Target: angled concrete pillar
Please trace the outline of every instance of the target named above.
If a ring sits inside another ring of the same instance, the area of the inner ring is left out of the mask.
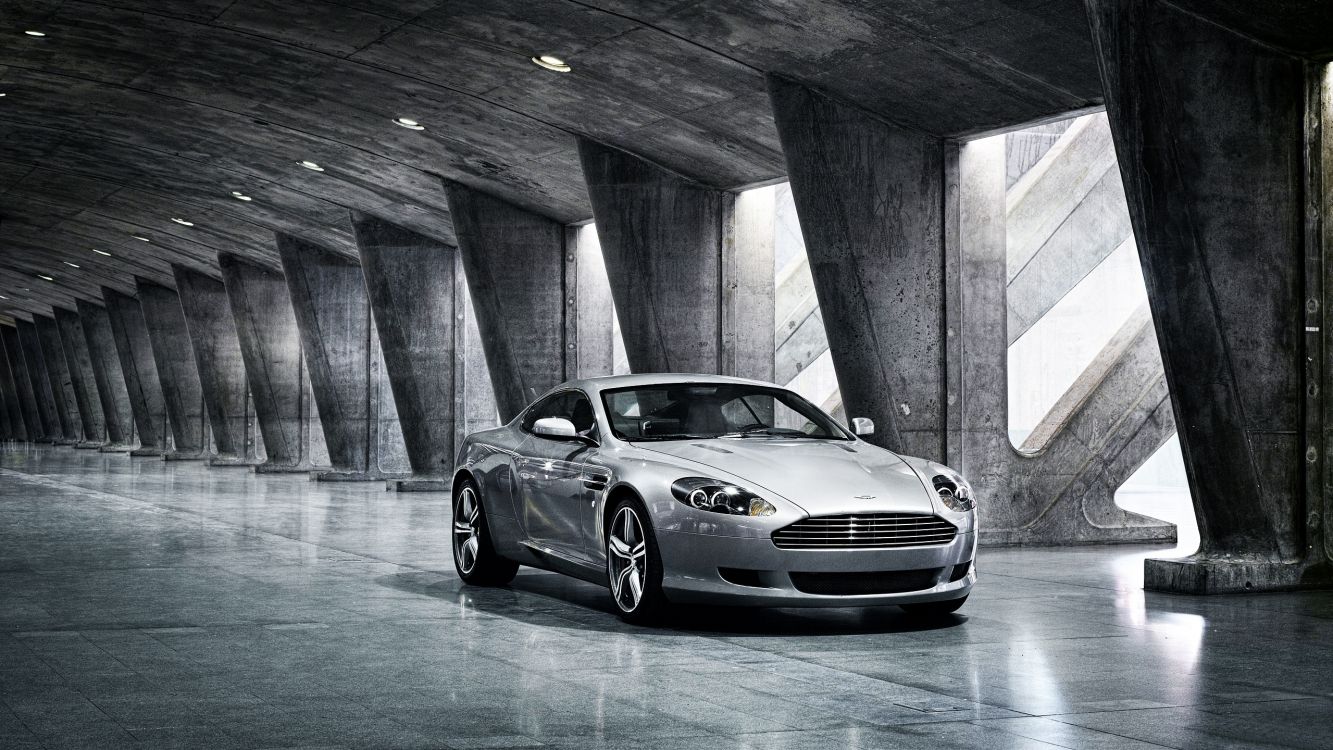
[[[143,278],[136,278],[136,287],[164,398],[174,447],[163,456],[169,460],[203,460],[212,458],[209,423],[207,417],[202,383],[196,360],[191,347],[188,328],[177,291]]]
[[[73,389],[84,440],[78,447],[99,448],[107,441],[105,422],[97,391],[92,359],[79,315],[71,310],[56,308],[54,312]]]
[[[25,413],[31,408],[31,404],[25,404],[19,385],[20,375],[26,380],[26,373],[22,367],[21,354],[18,350],[17,331],[13,326],[0,326],[0,389],[4,390],[5,397],[4,404],[7,415],[11,439],[19,440],[30,440],[31,431],[28,425],[32,418]]]
[[[413,477],[389,482],[391,490],[447,490],[455,456],[455,361],[457,349],[454,304],[456,249],[369,215],[353,212],[352,221],[371,307]]]
[[[199,375],[204,402],[216,453],[210,460],[210,466],[251,466],[259,464],[257,427],[237,330],[223,282],[184,267],[172,265],[191,347]]]
[[[1329,510],[1333,370],[1328,365],[1332,268],[1327,264],[1329,191],[1333,170],[1333,109],[1327,66],[1297,58],[1159,0],[1086,0],[1112,129],[1170,390],[1201,537],[1200,551],[1187,559],[1146,561],[1145,587],[1191,594],[1333,586],[1333,527]]]
[[[25,361],[16,320],[16,327],[0,326],[0,334],[7,358],[9,372],[12,377],[21,419],[29,442],[37,442],[42,440],[46,434],[40,408],[32,387],[32,381]]]
[[[59,330],[54,319],[47,316],[34,315],[33,319],[52,394],[52,399],[60,430],[60,444],[79,445],[83,439],[82,427],[80,423],[71,375],[66,360]]]
[[[31,391],[28,395],[36,405],[42,429],[38,438],[38,442],[55,442],[63,440],[63,434],[53,399],[52,390],[36,327],[29,321],[17,320],[16,325],[21,349]]]
[[[265,461],[254,468],[259,473],[308,472],[325,466],[327,459],[322,433],[311,390],[304,352],[286,280],[281,273],[227,253],[221,253],[218,257],[235,326],[265,450]]]
[[[322,481],[358,481],[398,479],[408,469],[399,428],[383,369],[382,357],[371,319],[370,306],[359,263],[295,237],[278,233],[277,244],[292,301],[332,468],[315,476]]]
[[[454,364],[455,402],[455,445],[459,444],[467,435],[480,430],[493,428],[501,422],[486,357],[485,347],[478,324],[476,312],[471,299],[460,253],[455,253],[454,309],[456,352]]]
[[[446,191],[468,285],[486,353],[486,359],[502,422],[514,418],[529,402],[569,377],[565,317],[577,301],[566,295],[564,227],[556,222],[461,185],[447,182]]]
[[[872,442],[904,453],[940,460],[946,456],[943,204],[944,200],[944,142],[900,129],[848,104],[842,104],[780,77],[770,77],[769,89],[814,281],[845,408],[849,417],[871,417],[877,425]]]
[[[631,369],[636,372],[701,372],[771,378],[773,369],[773,257],[771,244],[738,244],[735,231],[738,205],[734,195],[711,189],[661,168],[637,156],[581,138],[578,147]]]
[[[132,452],[131,456],[163,456],[169,448],[170,432],[165,399],[155,361],[144,315],[138,299],[103,286],[102,292],[118,358],[128,394],[131,411],[138,434],[139,447]]]
[[[84,300],[75,300],[91,364],[96,394],[101,407],[106,433],[106,441],[100,449],[104,452],[119,452],[132,450],[137,442],[135,425],[127,385],[118,355],[110,317],[106,308]]]

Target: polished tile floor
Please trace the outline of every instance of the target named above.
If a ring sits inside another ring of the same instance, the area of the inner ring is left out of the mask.
[[[1146,594],[1139,587],[1144,549],[986,550],[980,558],[981,581],[961,615],[933,625],[912,622],[895,610],[797,611],[688,610],[658,631],[623,626],[612,614],[600,588],[526,569],[507,590],[463,589],[453,572],[446,543],[446,496],[388,493],[373,485],[323,485],[298,476],[276,476],[60,448],[9,447],[0,453],[0,748],[56,747],[713,748],[1333,748],[1333,593],[1202,599]]]

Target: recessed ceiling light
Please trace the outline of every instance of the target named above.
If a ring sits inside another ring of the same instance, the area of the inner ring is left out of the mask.
[[[27,36],[38,37],[44,37],[47,35],[43,32],[34,30],[28,30],[24,32]]]
[[[394,123],[400,126],[411,130],[420,131],[424,130],[426,128],[417,121],[407,118],[399,117],[394,120]]]
[[[531,60],[538,66],[551,71],[566,73],[571,71],[571,67],[566,62],[560,58],[549,55],[533,56]]]
[[[317,163],[309,160],[304,160],[298,163],[305,168],[318,172],[322,172],[326,170]]]
[[[37,277],[50,282],[54,281],[53,277],[42,274],[37,274]]]
[[[6,92],[0,92],[0,97],[3,97],[7,95]]]
[[[8,300],[9,298],[5,296],[1,295],[0,294],[0,299]]]
[[[242,193],[238,191],[232,191],[231,194],[236,199],[247,202],[252,201],[251,197]]]
[[[93,248],[91,252],[104,256],[111,257],[111,253],[98,249]]]
[[[131,236],[135,239],[145,242],[150,242],[152,241],[148,238],[143,236],[136,235]]]
[[[194,226],[193,222],[192,222],[179,218],[174,217],[170,220],[183,226],[190,227]]]
[[[67,261],[64,261],[64,264],[71,267],[76,269],[80,268],[80,266],[71,262]]]

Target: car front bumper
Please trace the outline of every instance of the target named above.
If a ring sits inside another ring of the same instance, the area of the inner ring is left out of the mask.
[[[657,539],[664,567],[663,589],[672,602],[791,607],[850,607],[921,603],[956,599],[967,595],[976,579],[975,560],[975,532],[959,533],[949,544],[885,549],[780,549],[769,538],[744,538],[677,532],[658,531]],[[792,579],[791,573],[832,574],[808,576],[836,585],[840,574],[851,580],[859,574],[884,573],[886,579],[908,573],[924,587],[892,593],[848,594],[810,593],[812,586],[805,582],[799,589]],[[955,567],[969,562],[966,575],[951,581]],[[748,578],[748,586],[723,577],[722,569],[728,570],[731,579]],[[729,571],[744,571],[744,577]]]

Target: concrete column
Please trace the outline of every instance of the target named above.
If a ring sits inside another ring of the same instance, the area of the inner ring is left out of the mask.
[[[0,341],[3,345],[7,363],[6,374],[11,378],[21,421],[28,441],[37,442],[41,440],[45,433],[38,404],[32,388],[31,381],[24,358],[17,327],[0,326]]]
[[[54,319],[47,316],[34,315],[33,320],[45,365],[60,430],[60,444],[79,445],[83,438],[71,375],[66,360],[59,330]]]
[[[770,77],[770,93],[817,294],[846,411],[849,417],[871,417],[878,428],[870,440],[893,450],[939,460],[946,456],[943,266],[944,144],[939,140],[893,126],[853,106],[837,102],[785,79]]]
[[[100,448],[106,441],[105,421],[96,388],[93,365],[81,322],[77,313],[68,309],[55,308],[54,313],[73,389],[84,440],[78,447],[89,448]]]
[[[0,389],[3,393],[8,437],[14,440],[28,440],[28,430],[23,413],[23,407],[12,365],[13,357],[20,356],[17,352],[10,354],[9,340],[17,341],[16,330],[11,326],[0,326]]]
[[[369,299],[413,475],[411,479],[391,480],[388,487],[398,490],[448,490],[455,456],[455,372],[456,347],[454,317],[455,263],[456,249],[369,215],[353,212],[352,220]]]
[[[325,465],[327,455],[310,385],[306,362],[286,280],[280,272],[252,263],[232,254],[221,253],[218,257],[238,337],[245,370],[264,443],[266,460],[254,468],[259,473],[308,472]]]
[[[456,253],[454,279],[455,358],[454,362],[455,445],[460,444],[463,438],[475,431],[492,428],[499,425],[498,408],[486,359],[486,353],[464,271],[461,253]]]
[[[636,372],[697,372],[772,377],[773,335],[772,244],[735,243],[736,196],[702,186],[631,154],[581,138],[580,156],[631,369]]]
[[[564,227],[556,222],[461,185],[447,182],[446,189],[462,261],[486,355],[486,359],[501,420],[507,423],[538,395],[569,378],[568,347],[574,344],[565,340],[566,311],[578,302],[566,294]]]
[[[1332,155],[1328,67],[1302,60],[1158,0],[1087,0],[1111,126],[1170,389],[1201,535],[1200,551],[1187,559],[1146,561],[1146,588],[1200,594],[1333,585],[1329,491],[1332,370],[1328,366],[1330,314],[1327,216]]]
[[[63,434],[53,399],[52,390],[36,327],[29,321],[17,320],[16,325],[21,349],[26,367],[31,392],[29,395],[37,406],[42,428],[38,441],[52,443],[63,440]]]
[[[567,294],[575,299],[575,314],[566,316],[566,341],[575,344],[573,350],[566,346],[566,351],[574,356],[575,361],[567,366],[567,370],[581,378],[613,375],[617,340],[615,329],[615,309],[603,256],[595,224],[566,227],[566,270]]]
[[[140,447],[131,452],[131,456],[163,456],[169,448],[168,443],[170,435],[165,397],[154,358],[144,315],[138,299],[103,286],[102,292],[118,358],[127,390],[133,421],[137,429]]]
[[[315,475],[323,481],[391,480],[408,468],[402,439],[386,384],[379,344],[372,325],[370,307],[359,263],[293,236],[277,234],[277,244],[310,373],[310,377],[333,470]]]
[[[89,357],[96,397],[99,403],[105,429],[106,441],[99,450],[106,452],[118,452],[132,450],[136,441],[135,430],[128,389],[117,353],[110,318],[105,308],[83,300],[76,300],[77,311]]]
[[[212,457],[209,422],[207,418],[202,381],[191,346],[188,328],[177,291],[143,278],[136,278],[136,286],[150,344],[163,392],[174,449],[164,455],[167,460],[205,460]]]
[[[210,460],[210,466],[253,466],[259,464],[255,417],[238,335],[224,284],[207,275],[173,264],[173,273],[180,296],[181,306],[201,386],[216,453]]]

